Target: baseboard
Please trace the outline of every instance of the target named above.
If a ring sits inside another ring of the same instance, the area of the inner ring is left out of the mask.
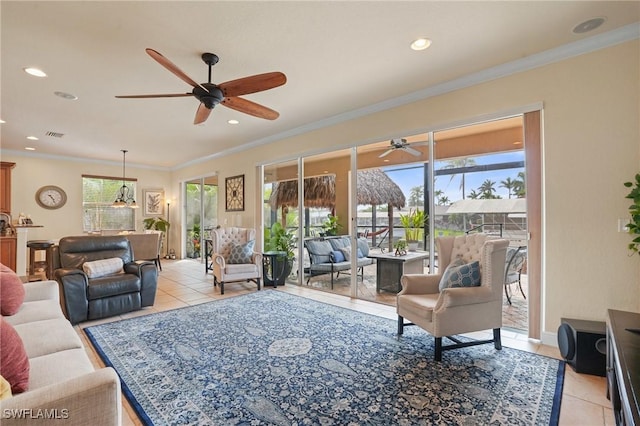
[[[558,347],[557,337],[557,333],[551,332],[542,332],[541,339],[541,343],[549,346]]]

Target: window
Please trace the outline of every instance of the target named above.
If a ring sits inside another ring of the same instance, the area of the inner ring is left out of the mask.
[[[83,175],[83,229],[85,232],[108,231],[128,231],[135,230],[135,209],[126,207],[122,208],[113,207],[112,205],[117,196],[119,190],[123,183],[123,178],[116,178],[92,176]],[[125,183],[133,195],[136,194],[136,179],[126,179]]]

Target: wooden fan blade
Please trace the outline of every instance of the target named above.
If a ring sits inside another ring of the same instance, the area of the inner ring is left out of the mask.
[[[268,73],[260,74],[225,82],[217,86],[222,90],[225,97],[232,97],[239,96],[266,90],[280,86],[286,83],[286,76],[280,72],[272,72]]]
[[[182,94],[162,94],[140,95],[124,95],[114,96],[117,98],[154,98],[175,97],[182,97],[195,96],[191,93],[184,93]]]
[[[150,56],[167,69],[185,82],[193,87],[202,87],[189,77],[181,70],[174,64],[168,59],[158,52],[150,48],[147,48],[146,51]]]
[[[212,110],[208,108],[202,103],[201,102],[196,112],[194,123],[195,125],[200,124],[206,121],[208,118]]]
[[[237,97],[225,97],[221,104],[232,109],[257,117],[270,120],[274,120],[279,117],[279,113],[271,109],[251,101]]]

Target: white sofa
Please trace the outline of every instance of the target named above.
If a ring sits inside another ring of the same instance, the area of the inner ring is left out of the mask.
[[[22,340],[29,360],[29,387],[27,391],[0,401],[0,424],[7,426],[13,425],[46,424],[51,421],[42,420],[46,416],[65,420],[55,420],[56,424],[73,425],[121,425],[122,414],[120,381],[116,372],[111,368],[102,368],[95,370],[78,334],[63,314],[60,306],[58,284],[54,281],[43,281],[25,284],[25,299],[17,313],[2,318],[12,325]]]

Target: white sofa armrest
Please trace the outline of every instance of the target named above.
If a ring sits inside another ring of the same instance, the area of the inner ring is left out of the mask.
[[[45,281],[41,281],[25,283],[24,285],[25,293],[25,297],[24,301],[27,302],[43,300],[54,300],[59,302],[59,292],[58,283],[53,280],[49,280]]]
[[[69,380],[25,392],[4,400],[0,401],[0,423],[4,426],[22,426],[36,422],[43,424],[48,423],[43,416],[50,416],[51,420],[56,419],[64,419],[62,423],[66,426],[107,425],[120,426],[122,421],[122,409],[120,381],[116,372],[112,368],[107,367]]]

